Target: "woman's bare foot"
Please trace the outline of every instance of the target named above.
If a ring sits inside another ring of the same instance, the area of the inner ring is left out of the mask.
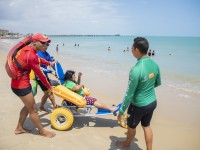
[[[52,138],[56,135],[54,132],[50,132],[44,129],[41,129],[39,132],[40,135],[45,137]]]
[[[126,141],[117,141],[115,144],[115,146],[119,148],[124,148],[122,149],[126,148],[124,149],[129,148],[130,148],[130,145],[128,145],[124,142]]]
[[[31,133],[31,130],[30,130],[23,128],[18,128],[20,129],[15,129],[15,133],[16,135],[26,133]]]

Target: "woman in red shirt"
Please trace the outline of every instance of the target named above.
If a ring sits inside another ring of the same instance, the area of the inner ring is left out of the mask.
[[[31,70],[31,69],[35,72],[42,82],[48,89],[49,94],[52,94],[50,85],[40,68],[40,63],[42,64],[49,65],[53,66],[54,64],[40,58],[36,55],[37,51],[42,50],[44,49],[44,45],[51,42],[47,37],[41,34],[36,34],[32,36],[32,43],[28,46],[23,47],[22,49],[17,52],[16,59],[23,69],[19,69],[16,64],[14,67],[15,67],[17,71],[18,77],[17,79],[12,79],[11,82],[11,87],[13,92],[21,99],[25,106],[21,109],[20,114],[19,120],[17,126],[15,130],[15,134],[20,134],[30,132],[30,131],[22,127],[29,113],[29,115],[31,120],[39,131],[39,134],[45,137],[52,137],[56,136],[54,132],[50,132],[46,130],[43,128],[41,123],[37,112],[36,105],[34,97],[32,93],[32,88],[30,82],[29,74]]]

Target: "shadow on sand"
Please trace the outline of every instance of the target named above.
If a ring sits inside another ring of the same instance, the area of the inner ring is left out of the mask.
[[[129,150],[127,149],[132,150],[143,150],[140,148],[139,147],[137,144],[137,143],[134,142],[139,141],[135,138],[134,138],[132,143],[130,147],[131,148],[119,148],[115,146],[115,143],[118,141],[123,141],[127,138],[124,137],[123,139],[122,137],[110,136],[111,143],[110,146],[109,150]]]

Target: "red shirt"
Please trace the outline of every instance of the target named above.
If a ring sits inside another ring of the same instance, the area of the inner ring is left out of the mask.
[[[27,70],[27,72],[23,75],[24,70],[18,69],[15,64],[14,66],[17,70],[17,73],[20,77],[16,79],[12,79],[11,82],[11,86],[12,88],[21,89],[29,87],[31,85],[30,83],[30,79],[29,75],[31,70],[31,68],[40,79],[43,84],[48,88],[50,88],[51,87],[48,81],[43,72],[40,68],[40,64],[49,65],[50,65],[50,62],[46,61],[45,59],[39,58],[36,54],[36,52],[32,46],[26,46],[19,50],[16,56],[17,61],[19,62],[22,67],[23,68]]]

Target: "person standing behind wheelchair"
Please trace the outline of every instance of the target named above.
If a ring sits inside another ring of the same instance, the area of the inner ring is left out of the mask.
[[[36,74],[36,78],[35,79],[39,85],[43,92],[44,93],[42,97],[40,107],[40,111],[46,111],[44,107],[45,104],[48,98],[49,98],[55,110],[56,107],[57,109],[57,103],[56,105],[55,99],[53,94],[49,95],[48,93],[48,89],[46,87],[40,80]],[[44,49],[42,51],[38,51],[37,54],[39,57],[44,59],[50,62],[51,62],[55,63],[56,61],[52,59],[52,58],[48,52],[47,53],[47,49],[49,45],[49,43],[45,43],[47,44],[44,44]],[[50,73],[54,75],[55,76],[56,76],[55,67],[56,66],[52,66],[53,70],[48,69],[48,67],[46,65],[40,64],[40,66],[47,79],[50,84],[51,84],[50,80],[48,76],[48,73]]]

